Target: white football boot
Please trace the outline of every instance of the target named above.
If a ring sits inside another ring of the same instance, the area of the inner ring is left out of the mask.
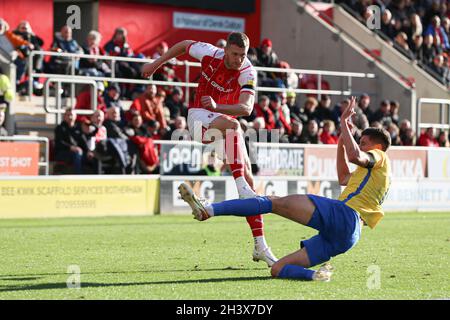
[[[267,247],[262,250],[258,250],[255,248],[253,252],[253,261],[257,262],[259,261],[263,261],[267,263],[268,267],[272,267],[278,260],[274,255],[271,250],[270,247]]]
[[[313,278],[314,281],[318,281],[329,282],[331,279],[333,268],[329,263],[325,263],[314,273]]]
[[[263,261],[267,263],[268,267],[272,267],[273,264],[279,260],[274,256],[274,255],[271,250],[270,247],[259,248],[255,247],[253,253],[252,258],[253,256],[253,261],[257,262],[259,261]],[[239,198],[241,199],[255,198],[258,195],[251,189],[247,187],[244,187],[239,189]]]
[[[182,183],[178,188],[180,194],[182,199],[187,203],[188,203],[191,208],[195,220],[202,221],[207,220],[210,216],[204,207],[207,205],[207,200],[203,199],[197,197],[189,185]]]

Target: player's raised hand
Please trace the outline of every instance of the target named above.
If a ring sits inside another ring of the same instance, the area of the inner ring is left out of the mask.
[[[350,102],[346,109],[343,112],[341,116],[341,123],[348,123],[348,120],[351,119],[352,115],[356,114],[354,108],[356,104],[356,97],[352,96],[350,100]]]
[[[148,78],[153,75],[153,74],[159,67],[159,65],[154,62],[152,63],[148,63],[144,64],[141,70],[141,73],[144,78]]]
[[[216,109],[216,103],[212,97],[210,96],[202,96],[201,99],[201,103],[203,107],[211,109]]]

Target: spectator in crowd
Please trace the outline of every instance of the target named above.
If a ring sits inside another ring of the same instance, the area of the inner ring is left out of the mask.
[[[30,51],[34,49],[34,47],[32,43],[24,39],[20,36],[11,31],[8,23],[4,20],[0,18],[0,47],[5,52],[9,53],[11,60],[13,60],[17,68],[16,75],[16,83],[18,83],[25,72],[27,63],[26,58],[29,54]]]
[[[317,116],[316,109],[318,105],[318,102],[316,98],[312,97],[308,97],[305,102],[304,104],[304,108],[303,113],[305,115],[306,119],[306,121],[304,121],[304,125],[307,121],[308,122],[311,120],[317,120]]]
[[[411,128],[411,122],[407,119],[405,119],[401,121],[399,125],[399,134],[401,138],[405,134],[407,129]]]
[[[187,117],[187,107],[183,99],[183,93],[182,89],[178,87],[174,87],[171,93],[168,97],[165,103],[165,104],[168,108],[170,111],[170,119],[174,119],[179,116],[182,116]]]
[[[209,176],[220,176],[223,168],[225,169],[224,165],[223,167],[223,162],[219,160],[214,151],[209,152],[211,153],[207,153],[203,155],[203,162],[204,164],[202,168],[198,173],[198,175]]]
[[[171,126],[171,132],[170,130],[171,136],[167,136],[166,135],[165,140],[171,140],[175,138],[177,139],[175,140],[191,140],[191,138],[190,134],[187,129],[187,125],[186,118],[182,116],[180,116],[176,118],[174,122]]]
[[[296,98],[296,93],[293,91],[288,91],[286,95],[286,103],[289,108],[291,115],[294,108],[295,109],[297,105]]]
[[[28,60],[24,58],[26,58],[29,56],[30,50],[41,50],[43,46],[44,42],[39,36],[35,35],[33,31],[29,22],[24,20],[19,23],[17,27],[13,32],[16,35],[20,37],[32,45],[23,47],[21,51],[23,55],[24,59],[16,60],[17,69],[16,70],[17,79],[20,84],[16,89],[20,94],[25,93],[28,88],[25,81],[23,83],[21,80],[26,71],[28,67]],[[43,69],[43,55],[33,55],[33,71],[37,72]],[[34,93],[39,94],[42,92],[43,86],[38,80],[39,79],[34,79],[33,84]]]
[[[159,122],[162,129],[165,129],[167,125],[164,115],[163,105],[161,99],[157,99],[157,87],[152,84],[148,84],[146,88],[145,92],[143,93],[134,100],[127,114],[127,120],[131,120],[130,114],[135,110],[139,112],[143,118],[144,122],[151,120],[156,120]]]
[[[306,143],[306,141],[305,136],[301,133],[303,133],[303,124],[301,121],[297,121],[295,119],[292,123],[292,131],[290,135],[289,136],[289,142],[292,143]]]
[[[318,121],[320,122],[326,120],[332,120],[333,118],[331,107],[331,100],[329,96],[330,95],[322,94],[321,97],[317,107],[315,111],[315,115]]]
[[[313,119],[312,119],[307,122],[306,126],[306,130],[304,130],[303,135],[303,137],[305,141],[305,143],[310,144],[317,144],[321,143],[320,140],[320,135],[318,123]]]
[[[3,75],[3,71],[0,67],[0,104],[5,104],[7,108],[14,97],[14,94],[12,88],[11,82],[8,76],[4,74]]]
[[[430,25],[427,28],[424,33],[425,36],[430,34],[434,37],[439,38],[439,42],[441,45],[443,50],[447,50],[450,49],[449,39],[448,38],[443,27],[441,25],[441,20],[438,15],[437,15],[432,18]]]
[[[414,55],[412,51],[410,50],[408,42],[408,37],[406,33],[404,32],[399,32],[396,36],[395,38],[394,45],[396,48],[406,56],[411,59],[414,59]]]
[[[272,112],[274,116],[275,126],[278,129],[282,127],[284,128],[285,132],[290,133],[291,129],[290,125],[284,116],[281,105],[281,98],[277,95],[272,95],[270,99],[270,103],[269,105]]]
[[[338,142],[338,138],[336,135],[334,122],[331,120],[324,120],[323,123],[322,133],[320,135],[320,141],[324,144],[337,144]]]
[[[134,143],[138,150],[139,156],[139,167],[142,173],[148,174],[152,174],[157,173],[159,163],[159,159],[157,149],[154,144],[153,139],[149,135],[147,130],[144,126],[142,116],[138,113],[134,113],[129,126],[126,130],[128,136],[130,140]]]
[[[269,97],[265,95],[261,95],[259,98],[259,102],[255,105],[256,117],[260,117],[264,118],[265,123],[265,127],[267,130],[271,130],[275,128],[276,126],[274,115],[270,107],[270,99]]]
[[[420,136],[418,142],[418,146],[434,147],[438,147],[440,145],[435,137],[435,129],[432,127],[428,127]]]
[[[413,39],[413,41],[410,47],[411,47],[411,51],[413,54],[415,59],[419,61],[423,61],[423,39],[422,35],[415,35]]]
[[[297,74],[293,72],[280,72],[275,74],[276,79],[275,79],[277,88],[278,87],[291,88],[296,88],[298,87],[299,79]],[[280,61],[278,67],[277,65],[278,68],[287,69],[291,69],[290,64],[285,61]]]
[[[121,122],[121,126],[124,127],[127,123],[125,114],[125,110],[121,98],[121,91],[120,86],[114,83],[110,83],[106,89],[103,95],[103,98],[104,104],[106,108],[107,109],[114,106],[114,107],[118,107],[120,110]]]
[[[72,38],[72,28],[66,25],[64,25],[60,30],[60,32],[56,34],[53,42],[51,46],[52,51],[68,53],[83,53],[83,50],[76,40]],[[72,64],[72,60],[68,57],[64,57],[52,56],[48,65],[47,66],[47,72],[51,73],[64,74],[69,74],[71,70]],[[75,69],[78,70],[78,60],[75,63]]]
[[[144,55],[140,54],[135,54],[129,44],[127,38],[127,30],[122,27],[118,27],[115,31],[110,41],[105,44],[104,49],[107,55],[122,57],[129,57],[144,58]],[[121,61],[115,63],[115,71],[116,77],[122,78],[139,79],[141,78],[140,73],[140,64],[133,62]],[[122,95],[130,99],[131,99],[136,92],[142,92],[143,90],[140,85],[126,84],[121,84]]]
[[[9,134],[5,127],[3,125],[5,120],[5,116],[6,104],[2,103],[1,105],[0,103],[0,136],[8,136]]]
[[[430,66],[432,65],[434,57],[439,53],[439,51],[434,44],[433,40],[433,36],[430,34],[423,36],[424,41],[421,50],[421,54],[422,60],[421,60],[425,65]]]
[[[441,54],[439,54],[434,57],[433,62],[433,66],[432,64],[431,69],[435,72],[435,76],[441,83],[448,84],[449,82],[449,69],[445,62],[444,56]]]
[[[97,145],[96,142],[96,136],[98,131],[98,127],[92,124],[91,119],[87,118],[79,124],[78,146],[82,149],[83,153],[83,173],[98,173],[98,165],[97,160],[94,153]]]
[[[71,166],[72,170],[77,174],[83,173],[83,158],[84,154],[83,150],[80,146],[79,138],[80,136],[80,129],[75,125],[76,115],[72,108],[67,108],[64,114],[63,121],[55,129],[55,145],[54,150],[55,156],[55,160],[63,162]]]
[[[90,119],[92,124],[97,128],[97,131],[95,135],[95,143],[97,144],[107,139],[107,131],[105,126],[103,125],[105,118],[104,112],[101,110],[97,110],[92,114]]]
[[[390,110],[390,101],[388,100],[383,100],[380,105],[380,107],[373,115],[371,119],[369,119],[370,122],[377,121],[381,123],[382,125],[387,127],[392,121]]]
[[[439,147],[450,147],[449,137],[447,132],[443,130],[441,130],[438,136],[438,139],[437,139]]]
[[[178,61],[176,58],[172,58],[165,64],[158,69],[153,75],[153,80],[164,81],[177,81],[175,74],[176,66],[178,65]],[[161,56],[168,51],[168,46],[167,42],[163,41],[158,44],[156,48],[156,52],[152,55],[152,59],[157,59]]]
[[[107,137],[110,138],[119,138],[124,140],[128,140],[128,137],[124,131],[124,130],[121,124],[120,111],[121,110],[117,107],[113,106],[106,110],[106,118],[104,122],[104,125],[107,131]],[[132,117],[131,115],[130,120]]]
[[[362,131],[369,127],[369,122],[366,116],[361,110],[362,109],[357,109],[355,108],[356,113],[352,115],[352,122],[355,126],[354,131],[354,136],[356,141],[359,141]]]
[[[398,126],[394,123],[392,122],[388,125],[387,130],[391,137],[391,143],[393,146],[397,146],[401,145],[401,141]]]
[[[394,24],[394,20],[392,19],[392,15],[390,10],[389,9],[385,9],[382,14],[381,23],[381,32],[385,34],[389,39],[394,39],[395,35]]]
[[[275,68],[279,66],[279,60],[277,54],[273,50],[272,45],[272,41],[267,38],[262,40],[260,47],[257,48],[257,52],[258,64],[263,67],[271,67]],[[272,72],[258,72],[258,81],[262,86],[275,87],[276,85],[276,75]]]
[[[133,57],[134,53],[127,40],[127,29],[120,27],[115,29],[115,31],[111,39],[105,44],[104,49],[107,55],[113,56],[126,57]],[[123,61],[116,63],[116,74],[118,77],[131,78],[138,78],[139,70],[137,70],[128,62]]]
[[[110,76],[111,71],[107,63],[101,60],[94,58],[90,59],[82,58],[80,60],[79,71],[81,75],[100,77],[106,76]],[[92,55],[105,55],[104,49],[100,47],[100,43],[102,38],[100,32],[93,30],[88,33],[86,46],[82,48],[84,53]]]
[[[345,99],[340,102],[341,103],[336,104],[332,111],[333,113],[333,120],[335,123],[336,127],[338,127],[339,129],[340,123],[340,118],[343,111],[344,110],[345,110],[350,102],[350,100],[349,99]]]
[[[137,149],[134,143],[131,142],[121,125],[120,110],[119,108],[114,106],[107,109],[107,116],[104,125],[107,131],[106,153],[113,157],[113,166],[114,164],[113,172],[121,173],[123,174],[135,172],[137,159]]]
[[[153,139],[154,140],[161,140],[162,138],[161,134],[160,133],[160,125],[158,121],[154,120],[149,120],[145,126],[147,127],[147,131],[149,135],[149,137]]]
[[[76,102],[75,109],[80,110],[78,109],[87,110],[92,110],[91,99],[91,86],[86,85],[76,98]],[[97,82],[97,109],[104,111],[106,110],[106,106],[103,97],[103,93],[105,90],[103,82]],[[76,119],[78,123],[79,122],[83,122],[90,117],[86,115],[78,115]]]
[[[423,28],[422,23],[420,17],[417,13],[413,13],[412,15],[411,13],[409,20],[410,24],[406,31],[409,41],[410,39],[409,46],[412,47],[413,39],[417,36],[422,36],[423,32]]]
[[[371,119],[373,116],[373,112],[370,107],[370,102],[371,102],[369,94],[365,93],[363,93],[360,97],[358,104],[358,108],[364,113],[367,118],[367,119]]]
[[[256,131],[257,137],[256,136],[257,142],[268,142],[270,141],[270,137],[267,135],[267,131],[263,130],[266,129],[266,124],[264,118],[264,117],[259,116],[261,117],[256,117],[254,121],[253,122],[253,129]]]
[[[416,135],[413,129],[411,128],[406,128],[405,131],[404,135],[401,136],[401,145],[406,146],[416,146]]]
[[[370,123],[370,127],[376,128],[378,129],[382,129],[384,128],[382,124],[378,121],[374,121]]]
[[[281,110],[283,114],[284,118],[289,125],[291,123],[290,110],[289,106],[287,104],[287,96],[286,92],[282,92],[278,94],[281,100]]]
[[[450,35],[450,18],[446,16],[446,17],[443,18],[442,22],[442,26],[447,37],[448,39]]]
[[[400,104],[398,101],[392,100],[390,102],[390,116],[394,124],[396,124],[396,126],[399,126],[400,119],[399,114]]]

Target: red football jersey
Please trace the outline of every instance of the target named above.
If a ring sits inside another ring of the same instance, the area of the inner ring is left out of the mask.
[[[197,59],[201,62],[201,73],[195,97],[194,104],[188,107],[197,108],[203,108],[200,100],[202,96],[211,96],[217,104],[231,105],[239,103],[239,96],[241,92],[249,92],[254,95],[257,78],[257,73],[248,58],[246,58],[240,70],[231,70],[226,68],[224,64],[224,50],[207,43],[201,42],[194,42],[188,48],[188,53],[193,57]]]

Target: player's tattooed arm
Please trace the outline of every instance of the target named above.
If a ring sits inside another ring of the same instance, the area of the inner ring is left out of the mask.
[[[187,53],[188,47],[195,41],[189,40],[185,40],[180,42],[179,42],[173,46],[165,53],[160,57],[151,63],[144,64],[141,71],[143,77],[147,78],[153,75],[153,73],[157,70],[168,61],[183,54]]]
[[[201,102],[203,107],[210,109],[212,111],[228,115],[235,116],[247,116],[251,114],[253,109],[254,103],[254,94],[247,92],[242,92],[239,97],[239,102],[234,105],[230,105],[216,104],[212,97],[206,96],[201,97]]]

